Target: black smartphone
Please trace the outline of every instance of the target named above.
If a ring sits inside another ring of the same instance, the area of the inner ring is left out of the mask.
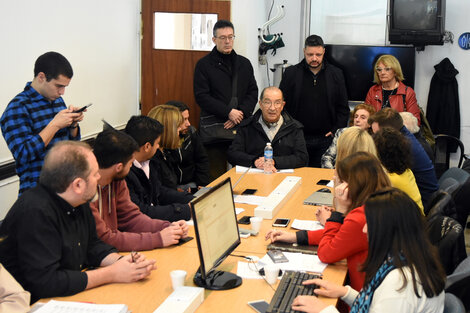
[[[277,227],[287,227],[290,221],[290,219],[286,218],[280,218],[276,219],[273,223],[272,226]]]
[[[256,193],[257,191],[257,189],[245,189],[242,193],[242,195],[252,195]]]
[[[80,113],[84,111],[86,109],[92,105],[92,103],[89,104],[84,106],[79,109],[73,111],[72,113]]]
[[[267,253],[274,263],[282,263],[289,262],[289,261],[282,251],[278,250],[269,250]]]
[[[265,313],[267,310],[269,306],[269,305],[266,301],[262,300],[258,300],[256,301],[252,301],[248,302],[248,305],[254,310],[259,313]]]
[[[238,220],[239,225],[240,224],[246,224],[246,225],[250,224],[250,218],[253,216],[244,216],[242,217]]]
[[[180,238],[177,244],[178,246],[183,244],[195,238],[188,236],[188,237],[182,238]]]
[[[330,181],[331,180],[322,179],[320,180],[315,184],[320,185],[324,185],[326,186]]]

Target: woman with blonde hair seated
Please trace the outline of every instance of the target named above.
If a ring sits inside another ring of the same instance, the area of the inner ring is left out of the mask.
[[[163,125],[164,129],[159,143],[160,147],[157,151],[154,157],[158,161],[160,178],[163,185],[173,189],[177,189],[179,165],[181,162],[181,157],[178,152],[181,142],[179,134],[183,121],[182,115],[176,107],[169,105],[158,105],[149,111],[148,116],[158,121]]]
[[[377,152],[375,144],[371,136],[368,131],[357,126],[353,126],[346,129],[341,135],[338,140],[337,146],[336,163],[337,163],[348,156],[356,152],[362,151],[370,153],[377,157]]]

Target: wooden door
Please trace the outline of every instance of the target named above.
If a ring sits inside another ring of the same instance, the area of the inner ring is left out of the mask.
[[[154,35],[154,12],[193,13],[218,13],[218,19],[225,19],[230,20],[230,0],[226,1],[206,0],[142,0],[142,7],[143,29],[142,43],[141,108],[142,114],[147,114],[150,109],[157,105],[163,104],[169,100],[180,100],[187,104],[190,108],[190,121],[193,126],[198,126],[200,110],[194,99],[193,86],[193,76],[196,62],[210,52],[206,51],[172,50],[154,49],[153,41]]]

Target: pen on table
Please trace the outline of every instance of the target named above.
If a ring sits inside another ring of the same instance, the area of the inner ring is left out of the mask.
[[[132,262],[135,263],[135,257],[137,253],[136,251],[132,251],[131,254]]]

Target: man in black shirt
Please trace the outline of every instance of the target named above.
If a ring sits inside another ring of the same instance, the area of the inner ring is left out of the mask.
[[[316,35],[310,35],[305,41],[304,54],[305,58],[298,64],[286,69],[279,87],[282,91],[286,102],[285,109],[293,118],[304,124],[304,132],[309,158],[309,167],[321,167],[321,157],[329,146],[337,129],[346,126],[349,114],[348,100],[344,78],[341,70],[334,66],[325,62],[324,57],[325,50],[322,38]]]
[[[41,298],[73,295],[81,291],[107,283],[136,281],[148,276],[155,267],[155,260],[146,260],[144,256],[139,254],[120,256],[113,247],[104,243],[97,237],[95,223],[88,202],[94,198],[97,188],[97,182],[100,177],[98,170],[98,164],[90,147],[82,142],[63,141],[56,144],[47,155],[41,173],[38,186],[28,190],[18,199],[8,213],[0,228],[0,237],[5,238],[0,244],[0,261],[31,296],[32,303]],[[83,271],[85,268],[102,267],[94,270]]]

